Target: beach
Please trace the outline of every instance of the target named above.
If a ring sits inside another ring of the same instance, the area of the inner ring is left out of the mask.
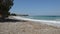
[[[31,22],[6,22],[4,23],[0,23],[0,34],[49,34],[47,33],[54,34],[52,33],[56,34],[60,34],[60,28],[58,28],[46,25],[46,24],[35,23]]]
[[[60,0],[0,0],[0,34],[60,34]]]
[[[10,22],[12,21],[8,22],[0,22],[0,34],[60,34],[60,28],[49,25],[41,23],[43,22],[37,22],[31,21],[27,20],[29,21],[25,20],[27,21],[16,21]]]

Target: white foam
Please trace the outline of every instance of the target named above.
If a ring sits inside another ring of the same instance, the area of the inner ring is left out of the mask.
[[[38,20],[26,18],[18,16],[13,16],[11,17],[18,20],[22,20],[33,21],[39,23],[45,24],[57,27],[60,27],[60,21],[56,21],[44,20]]]

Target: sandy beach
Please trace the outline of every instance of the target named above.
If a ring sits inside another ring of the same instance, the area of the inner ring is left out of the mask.
[[[0,34],[60,34],[60,0],[0,0]]]
[[[38,23],[39,22],[27,21],[12,21],[8,22],[0,22],[0,34],[60,34],[60,28],[54,27],[46,24],[42,24],[42,22]]]
[[[46,24],[35,23],[31,22],[7,22],[1,23],[0,21],[0,34],[50,34],[48,33],[53,34],[60,34],[60,28],[58,28],[46,25]]]

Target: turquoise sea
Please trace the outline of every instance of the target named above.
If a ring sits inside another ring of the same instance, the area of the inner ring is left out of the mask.
[[[34,19],[43,20],[60,20],[60,16],[28,16],[28,18]]]

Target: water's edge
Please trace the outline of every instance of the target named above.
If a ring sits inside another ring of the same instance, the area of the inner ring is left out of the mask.
[[[60,21],[54,21],[50,20],[52,21],[48,20],[39,20],[27,18],[22,17],[18,16],[13,16],[11,17],[18,20],[22,20],[31,21],[38,23],[40,23],[50,25],[56,27],[60,27]]]

